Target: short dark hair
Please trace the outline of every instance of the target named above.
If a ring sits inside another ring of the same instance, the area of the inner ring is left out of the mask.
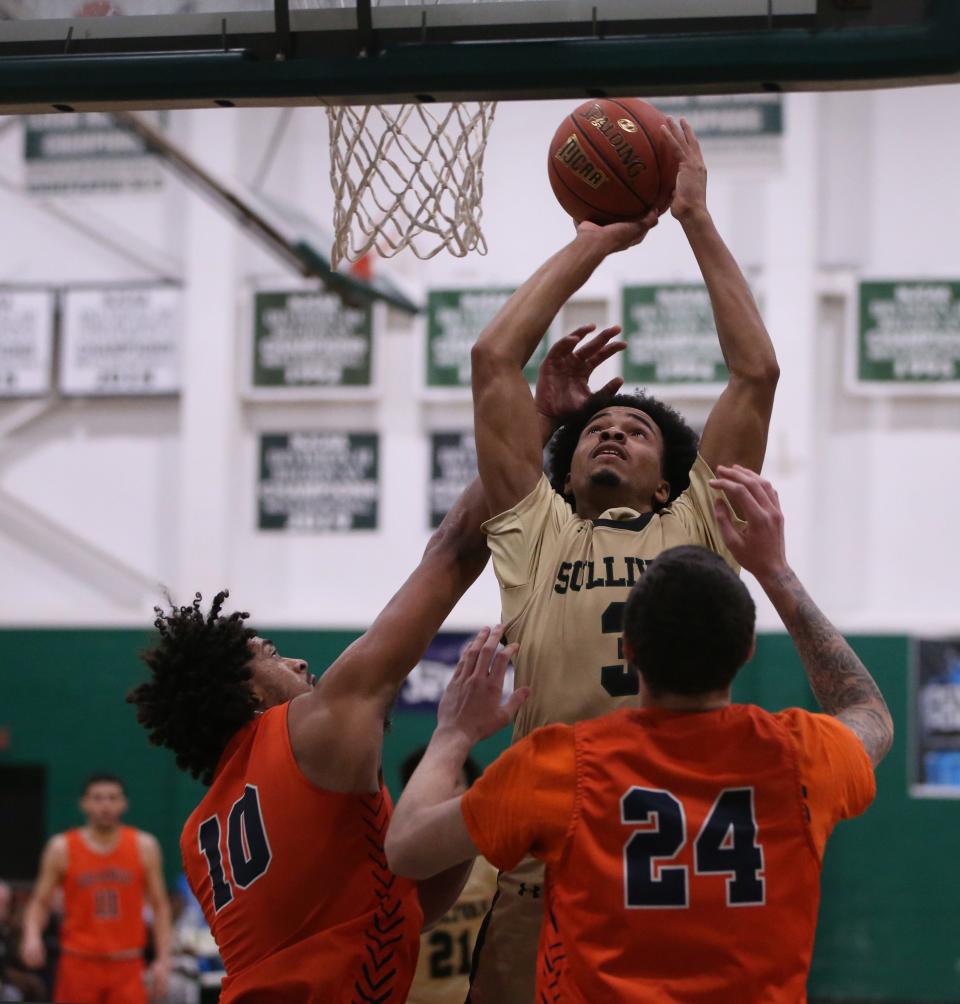
[[[598,412],[610,407],[625,407],[643,411],[653,420],[660,430],[664,443],[662,472],[671,489],[667,504],[677,498],[689,485],[689,473],[696,459],[699,443],[697,434],[676,410],[656,398],[646,394],[610,394],[596,393],[578,411],[568,416],[556,432],[548,447],[546,468],[548,477],[554,490],[565,496],[570,503],[576,505],[571,493],[565,492],[565,484],[576,448],[584,429]]]
[[[96,773],[87,777],[85,781],[81,792],[81,796],[86,795],[90,788],[96,784],[107,783],[118,785],[125,796],[126,792],[125,786],[121,778],[109,773]]]
[[[745,585],[720,556],[702,547],[690,545],[667,549],[647,567],[639,582],[631,590],[624,613],[624,634],[635,663],[652,695],[666,694],[696,695],[729,687],[741,666],[748,660],[754,639],[755,605]]]
[[[401,764],[400,771],[403,787],[406,787],[423,757],[426,751],[427,746],[420,746],[410,753]],[[481,774],[482,770],[480,766],[472,757],[468,757],[463,768],[467,781],[467,788],[471,787]]]
[[[241,611],[224,616],[221,612],[229,591],[218,592],[207,615],[200,610],[201,594],[197,593],[191,606],[171,606],[168,613],[157,607],[155,625],[159,635],[152,647],[140,654],[152,677],[131,691],[126,698],[136,706],[137,719],[147,731],[150,743],[169,748],[175,753],[177,766],[209,786],[222,753],[231,737],[254,717],[257,703],[249,684],[252,674],[248,642],[257,633],[243,624],[249,615]]]

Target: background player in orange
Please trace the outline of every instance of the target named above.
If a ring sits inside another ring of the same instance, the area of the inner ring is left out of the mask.
[[[681,120],[663,134],[678,152],[679,168],[671,210],[685,232],[709,291],[721,349],[729,371],[728,382],[711,411],[698,446],[696,434],[672,408],[647,395],[614,394],[622,380],[613,381],[593,398],[583,374],[596,360],[622,349],[614,327],[583,344],[588,328],[579,329],[552,348],[541,371],[562,368],[571,379],[538,386],[534,401],[521,368],[560,308],[608,256],[641,241],[657,217],[602,227],[582,222],[573,241],[552,257],[517,291],[483,333],[472,351],[472,373],[478,466],[493,518],[485,526],[499,584],[507,638],[520,643],[516,667],[517,683],[532,685],[532,698],[521,708],[514,732],[515,740],[546,723],[582,721],[639,702],[639,682],[618,648],[624,602],[646,565],[667,547],[695,543],[719,552],[735,567],[716,526],[708,482],[716,465],[736,463],[761,470],[778,374],[776,355],[745,279],[713,223],[706,205],[706,168],[693,130]],[[471,1004],[525,1004],[532,999],[537,939],[542,915],[542,865],[530,858],[499,878],[499,893],[479,943],[471,994]],[[548,474],[544,475],[542,444],[563,423],[549,449]]]
[[[63,888],[64,916],[60,934],[61,952],[53,1000],[81,1004],[135,1004],[148,1000],[144,980],[143,952],[146,940],[143,905],[148,902],[153,912],[153,935],[156,957],[150,971],[151,995],[159,999],[165,997],[169,980],[171,933],[170,906],[163,880],[160,847],[154,836],[120,823],[128,805],[121,779],[101,773],[88,779],[79,803],[86,825],[52,837],[44,850],[38,878],[25,914],[21,954],[26,965],[37,969],[45,964],[46,955],[42,937],[57,887]]]
[[[420,767],[401,798],[387,840],[388,859],[398,873],[421,877],[478,853],[505,869],[530,852],[546,863],[545,917],[539,943],[537,1001],[721,1004],[803,1001],[817,917],[821,860],[827,838],[837,821],[864,812],[875,794],[873,770],[892,743],[892,724],[884,700],[866,668],[808,595],[785,559],[781,510],[773,487],[745,467],[720,468],[713,486],[724,490],[747,522],[736,527],[723,501],[717,500],[717,520],[731,552],[761,583],[791,635],[824,715],[791,708],[776,714],[731,702],[729,687],[754,645],[754,607],[746,588],[719,557],[700,547],[673,548],[654,561],[629,598],[625,622],[625,653],[640,672],[642,708],[618,711],[589,722],[542,727],[504,753],[464,796],[451,797],[460,766],[473,743],[508,722],[524,697],[521,692],[500,706],[504,670],[511,648],[494,655],[500,631],[469,647],[441,703],[436,731]]]
[[[463,1004],[469,989],[468,980],[475,941],[481,924],[489,909],[496,889],[497,870],[480,856],[474,860],[470,874],[457,900],[435,924],[421,935],[420,952],[415,975],[406,1004]],[[455,792],[460,795],[469,788],[481,774],[481,769],[472,757],[467,757]],[[404,786],[409,782],[425,751],[426,747],[419,747],[406,758],[400,768]]]

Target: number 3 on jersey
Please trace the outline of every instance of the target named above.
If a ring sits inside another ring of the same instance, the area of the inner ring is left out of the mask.
[[[233,805],[228,815],[226,830],[227,836],[226,849],[234,885],[245,890],[268,870],[272,855],[263,822],[257,786],[247,784],[243,794]],[[212,888],[214,912],[218,912],[233,900],[234,892],[231,884],[224,875],[221,844],[221,825],[219,817],[215,815],[203,821],[198,830],[199,847],[206,859]]]
[[[683,805],[672,793],[662,790],[632,787],[621,797],[621,823],[642,825],[624,844],[625,906],[630,909],[683,908],[690,906],[687,865],[669,865],[687,842],[687,823]],[[721,874],[726,877],[726,902],[728,906],[762,905],[765,901],[765,881],[763,877],[763,850],[757,839],[758,832],[754,809],[754,788],[723,789],[717,797],[694,842],[694,870],[697,875]]]
[[[608,694],[614,697],[635,695],[639,693],[639,679],[637,671],[625,663],[624,659],[622,631],[625,602],[612,602],[605,609],[601,617],[601,627],[603,634],[617,634],[617,657],[621,663],[601,667],[601,684]]]

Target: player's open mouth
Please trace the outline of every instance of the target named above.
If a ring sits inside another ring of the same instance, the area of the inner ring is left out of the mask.
[[[596,449],[592,455],[592,459],[597,459],[603,456],[613,456],[622,460],[626,460],[625,452],[618,447],[610,445],[605,445]]]

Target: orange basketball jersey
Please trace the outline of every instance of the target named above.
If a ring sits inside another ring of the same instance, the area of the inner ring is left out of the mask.
[[[116,956],[142,950],[147,939],[143,915],[145,879],[136,828],[121,826],[115,847],[110,852],[101,852],[90,845],[79,828],[66,832],[67,868],[63,884],[64,896],[64,919],[61,935],[61,947],[68,952],[91,956]]]
[[[221,1004],[323,1004],[376,1001],[386,1004],[403,1003],[415,968],[422,917],[415,884],[390,874],[382,847],[392,807],[385,787],[373,794],[339,793],[320,789],[306,779],[295,762],[287,730],[287,705],[281,705],[259,716],[230,740],[208,793],[188,819],[181,836],[181,849],[189,883],[200,903],[226,967]]]
[[[681,714],[652,709],[625,710],[588,722],[539,730],[506,753],[499,778],[495,763],[463,798],[464,818],[481,852],[500,867],[510,868],[527,851],[546,861],[545,917],[541,931],[536,1000],[572,1004],[731,1004],[803,1001],[818,912],[821,857],[827,835],[838,820],[864,811],[874,794],[873,770],[857,737],[834,719],[794,709],[773,715],[751,705],[734,705],[708,712]],[[560,784],[568,776],[565,807]],[[510,793],[492,802],[497,788]]]

